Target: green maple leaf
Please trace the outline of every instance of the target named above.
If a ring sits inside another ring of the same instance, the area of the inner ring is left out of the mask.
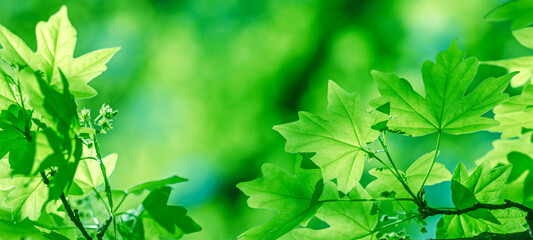
[[[498,132],[502,132],[502,138],[507,138],[520,136],[524,130],[533,129],[533,85],[528,85],[523,91],[521,95],[513,96],[506,102],[494,109],[495,119],[499,121],[500,125],[491,129],[491,131]]]
[[[270,240],[277,239],[281,237],[314,214],[318,207],[318,198],[321,194],[323,187],[320,171],[316,170],[305,170],[296,168],[296,175],[293,176],[276,166],[271,164],[264,164],[262,168],[263,177],[256,179],[252,181],[240,183],[236,186],[249,197],[248,202],[249,206],[255,208],[264,208],[279,212],[266,223],[260,226],[255,227],[240,235],[238,239]]]
[[[411,197],[401,184],[391,172],[384,169],[373,169],[368,172],[378,178],[367,185],[366,190],[373,198],[383,198],[383,193],[394,191],[395,198],[409,198]],[[407,170],[405,175],[406,177],[407,186],[414,192],[418,191],[430,166],[436,151],[432,151],[423,155],[414,162]],[[431,172],[427,180],[424,185],[428,186],[440,183],[444,181],[449,181],[452,175],[442,163],[435,163]],[[410,210],[418,208],[414,203],[402,203],[400,208],[408,209]],[[399,172],[404,175],[402,171]]]
[[[441,218],[437,225],[436,237],[441,239],[474,237],[486,232],[499,233],[506,233],[521,232],[527,230],[524,226],[526,223],[525,219],[526,213],[522,211],[513,209],[507,209],[503,210],[491,210],[489,213],[500,222],[500,224],[485,220],[481,218],[483,213],[476,211],[465,214],[457,215],[446,215]]]
[[[477,203],[495,203],[499,198],[503,191],[503,186],[507,180],[511,172],[511,165],[506,165],[494,168],[491,168],[489,162],[482,163],[470,176],[462,163],[459,163],[452,178],[451,191],[452,189],[452,201],[457,209],[462,209],[470,207]],[[437,237],[455,238],[458,237],[472,237],[484,232],[505,233],[524,230],[523,225],[525,222],[525,213],[513,209],[497,210],[478,209],[458,216],[446,215],[438,223]]]
[[[68,19],[66,7],[62,7],[59,12],[50,17],[49,21],[38,23],[36,28],[37,42],[37,51],[33,52],[24,41],[4,27],[0,25],[0,45],[4,48],[0,50],[0,56],[6,61],[12,64],[20,66],[26,66],[30,68],[34,71],[40,71],[44,73],[47,81],[57,90],[62,90],[63,87],[59,70],[60,68],[68,80],[71,87],[70,89],[73,95],[78,98],[84,98],[96,95],[96,91],[86,84],[107,69],[105,65],[116,52],[119,48],[104,49],[95,51],[76,58],[73,55],[77,39],[77,35],[76,31]]]
[[[378,88],[381,96],[372,101],[372,106],[380,106],[390,101],[390,114],[394,119],[389,120],[387,126],[393,131],[415,136],[430,134],[436,131],[440,131],[452,134],[458,134],[474,132],[495,126],[499,123],[492,119],[480,116],[503,102],[508,98],[507,94],[502,93],[514,74],[510,74],[497,78],[489,78],[480,83],[473,91],[465,95],[468,87],[471,83],[477,71],[479,65],[476,58],[464,59],[466,53],[459,49],[457,40],[454,40],[448,49],[439,53],[435,63],[428,60],[422,65],[422,73],[425,90],[425,98],[415,91],[407,80],[400,78],[393,74],[375,71],[371,72],[378,84]]]
[[[499,167],[491,168],[489,163],[485,162],[478,166],[472,175],[469,175],[468,172],[462,163],[459,163],[452,178],[451,191],[452,189],[452,200],[456,208],[460,209],[470,207],[478,202],[485,203],[493,203],[498,200],[499,197],[503,190],[503,186],[507,180],[511,172],[511,165],[506,165]]]
[[[317,210],[316,216],[331,226],[324,229],[317,230],[306,228],[296,229],[290,233],[297,239],[355,239],[374,239],[376,232],[374,229],[378,221],[378,215],[372,213],[373,202],[360,202],[338,201],[336,202],[329,202],[323,203],[321,207]],[[370,199],[370,196],[359,183],[355,187],[349,194],[350,199]],[[345,200],[350,200],[346,198]]]
[[[328,94],[328,121],[313,114],[305,112],[300,112],[298,121],[273,127],[287,139],[286,151],[295,153],[300,152],[313,152],[317,154],[310,159],[321,168],[324,180],[336,179],[340,191],[348,192],[354,187],[361,177],[363,171],[366,154],[363,149],[366,145],[374,140],[379,136],[380,132],[371,128],[375,124],[381,120],[379,114],[369,113],[356,93],[348,93],[330,80]]]

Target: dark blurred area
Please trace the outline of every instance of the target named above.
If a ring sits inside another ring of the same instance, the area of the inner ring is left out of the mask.
[[[189,235],[184,239],[235,239],[238,234],[267,220],[272,212],[247,208],[245,196],[235,187],[236,183],[253,179],[261,175],[260,166],[269,161],[290,170],[296,157],[283,151],[285,140],[271,128],[275,125],[296,120],[298,111],[308,111],[323,115],[326,110],[327,81],[331,79],[347,90],[358,92],[366,101],[377,95],[376,85],[370,74],[371,69],[394,73],[411,81],[415,89],[423,93],[420,69],[424,60],[434,60],[437,52],[445,49],[455,37],[468,55],[477,57],[482,61],[529,55],[533,52],[521,46],[511,35],[510,23],[484,21],[484,15],[504,1],[490,0],[374,0],[370,1],[316,0],[180,0],[138,0],[22,1],[0,0],[0,23],[20,36],[35,50],[35,23],[46,19],[63,5],[68,7],[70,20],[79,32],[76,56],[101,48],[120,46],[121,50],[108,65],[109,70],[90,84],[100,93],[95,98],[79,101],[80,105],[96,111],[105,102],[120,111],[114,130],[102,138],[103,153],[119,153],[119,161],[111,180],[114,188],[124,188],[143,181],[164,178],[174,174],[187,178],[189,182],[178,185],[170,201],[188,207],[191,215],[203,228],[202,232]],[[459,160],[472,168],[476,159],[484,155],[498,135],[486,132],[459,136],[445,136],[438,161],[443,162],[452,172]],[[404,170],[418,157],[434,148],[435,135],[413,139],[391,135],[390,149]],[[428,188],[427,199],[443,206],[450,204],[449,196],[441,196],[449,191],[449,183]],[[476,81],[507,73],[501,68],[481,65]],[[371,181],[369,175],[363,181]]]

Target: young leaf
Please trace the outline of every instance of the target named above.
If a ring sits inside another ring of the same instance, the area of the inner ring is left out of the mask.
[[[420,186],[424,180],[425,176],[431,165],[432,160],[435,155],[435,151],[433,151],[423,155],[418,159],[407,169],[406,173],[408,186],[415,191],[421,188]],[[426,186],[437,184],[445,181],[449,181],[452,176],[448,169],[446,169],[445,165],[440,163],[435,163],[432,170],[425,183]]]
[[[525,218],[527,213],[514,209],[507,209],[503,210],[493,210],[489,212],[492,216],[500,222],[500,224],[485,220],[478,215],[475,214],[480,210],[460,215],[445,215],[438,221],[437,228],[436,237],[441,239],[473,237],[485,232],[500,233],[506,233],[521,232],[527,230],[524,226],[526,223]]]
[[[346,193],[354,187],[361,177],[364,166],[366,155],[363,149],[368,143],[376,139],[380,132],[371,128],[375,123],[379,122],[378,115],[367,112],[357,93],[348,93],[330,80],[328,94],[328,110],[329,120],[325,120],[315,115],[305,112],[299,112],[299,121],[275,126],[274,129],[282,134],[287,140],[286,151],[294,153],[301,152],[317,152],[311,159],[322,169],[324,180],[336,178],[339,190]]]
[[[104,182],[104,180],[99,164],[97,160],[88,158],[80,160],[76,173],[74,181],[81,189],[85,193],[89,192],[96,188]],[[112,173],[115,167],[118,156],[117,154],[110,154],[102,159],[108,176]]]
[[[291,176],[286,172],[273,164],[264,164],[262,168],[263,177],[256,179],[252,181],[240,183],[236,186],[249,197],[248,202],[249,206],[255,208],[263,208],[279,211],[276,215],[266,223],[260,226],[251,229],[239,236],[239,239],[270,240],[278,239],[297,226],[301,222],[314,214],[318,207],[317,200],[320,194],[315,194],[319,189],[315,186],[323,186],[319,170],[305,170],[297,168],[295,176]]]
[[[499,121],[500,125],[491,129],[491,131],[498,132],[502,132],[502,138],[507,138],[519,136],[522,134],[524,129],[533,129],[533,85],[528,85],[523,91],[521,95],[513,96],[506,102],[494,109],[495,119]]]
[[[118,48],[100,50],[75,58],[73,56],[77,35],[76,31],[71,24],[68,18],[66,7],[62,7],[59,12],[50,17],[49,21],[38,23],[36,30],[37,40],[37,52],[35,53],[18,37],[5,28],[0,26],[0,44],[3,48],[0,52],[0,56],[8,62],[22,66],[28,66],[34,71],[42,71],[45,75],[47,80],[56,90],[61,90],[63,86],[59,69],[63,71],[71,86],[71,92],[77,98],[84,98],[96,95],[96,91],[87,85],[88,82],[99,75],[107,69],[105,65],[116,52]]]
[[[503,186],[507,180],[511,172],[511,166],[507,165],[490,169],[490,164],[486,163],[481,164],[470,176],[461,161],[457,166],[452,179],[451,189],[452,191],[452,200],[456,208],[461,209],[469,207],[478,202],[485,203],[493,203],[498,200],[499,197],[503,190]]]
[[[457,40],[454,40],[448,49],[438,54],[436,62],[426,61],[422,67],[422,73],[426,94],[425,98],[415,91],[407,80],[399,78],[393,74],[375,71],[371,72],[377,82],[381,97],[373,100],[372,106],[380,106],[390,101],[390,114],[395,118],[388,121],[388,126],[392,131],[404,133],[411,136],[419,136],[429,134],[438,131],[454,134],[468,133],[483,130],[497,125],[498,121],[480,116],[506,100],[507,94],[502,93],[515,73],[496,78],[489,78],[480,83],[472,92],[465,96],[468,87],[477,72],[478,62],[475,58],[464,59],[466,53],[459,49]]]
[[[138,195],[145,191],[146,190],[151,191],[162,188],[166,186],[178,183],[187,181],[188,180],[175,175],[168,178],[156,181],[151,181],[139,184],[129,188],[125,192],[133,194]]]
[[[525,223],[525,213],[514,209],[494,210],[479,209],[474,211],[459,215],[444,215],[438,224],[437,237],[446,238],[472,237],[480,234],[484,232],[506,233],[526,230],[523,226]],[[451,191],[452,189],[452,201],[457,209],[462,209],[473,206],[476,202],[487,203],[493,203],[497,201],[503,190],[503,186],[507,180],[511,171],[511,166],[507,165],[491,169],[487,162],[481,164],[470,176],[461,161],[457,167],[452,178]]]
[[[375,231],[373,231],[378,221],[378,215],[371,213],[373,204],[372,202],[360,202],[339,201],[335,202],[325,202],[318,210],[316,216],[331,226],[320,230],[305,228],[296,229],[290,233],[297,239],[369,239],[374,239]],[[371,199],[370,195],[366,192],[360,184],[356,184],[355,188],[349,194],[351,199]]]

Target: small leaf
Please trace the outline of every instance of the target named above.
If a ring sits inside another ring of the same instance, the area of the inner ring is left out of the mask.
[[[252,181],[239,183],[237,187],[251,198],[248,199],[248,206],[255,208],[262,208],[279,211],[278,213],[266,223],[260,226],[251,229],[239,236],[239,239],[270,240],[278,239],[297,226],[303,221],[309,219],[314,213],[318,207],[316,200],[321,188],[322,181],[319,170],[303,170],[298,168],[294,177],[281,169],[271,164],[264,164],[262,168],[263,177],[256,179]]]
[[[457,209],[461,209],[470,207],[477,202],[486,203],[493,203],[498,200],[499,197],[503,190],[503,186],[507,180],[511,172],[511,165],[507,165],[490,169],[490,164],[486,163],[481,164],[470,176],[462,163],[459,163],[452,178],[451,191],[452,189],[452,200]]]
[[[483,219],[476,216],[474,212],[458,215],[445,215],[438,221],[436,236],[443,239],[452,238],[464,238],[473,237],[485,232],[500,233],[508,233],[521,232],[527,230],[524,226],[526,223],[525,219],[526,213],[522,211],[514,209],[507,209],[503,210],[491,210],[490,214],[502,224],[495,223]]]
[[[407,169],[406,174],[409,187],[415,191],[417,191],[424,180],[425,176],[431,165],[431,163],[435,154],[435,151],[432,151],[423,155],[417,160]],[[425,183],[428,186],[436,184],[445,181],[449,181],[452,176],[450,172],[446,168],[443,164],[436,162],[433,167],[432,170]]]

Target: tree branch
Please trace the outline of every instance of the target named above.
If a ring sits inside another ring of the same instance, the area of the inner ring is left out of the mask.
[[[80,219],[78,214],[78,210],[76,209],[73,210],[66,197],[64,193],[60,194],[60,199],[66,210],[68,215],[71,220],[81,232],[86,239],[88,240],[92,240],[92,238],[88,233],[82,223]],[[41,171],[40,173],[44,183],[48,186],[50,182],[44,171]]]
[[[529,226],[527,230],[522,232],[508,233],[500,234],[502,233],[495,233],[485,232],[479,235],[473,237],[463,238],[456,238],[451,240],[487,240],[491,239],[506,240],[518,240],[525,239],[529,240],[533,239],[533,233],[532,229],[533,223],[533,208],[505,199],[505,203],[501,204],[496,204],[476,203],[472,206],[467,208],[453,210],[433,208],[428,206],[425,201],[424,204],[419,210],[420,213],[423,214],[424,218],[431,216],[442,214],[445,215],[459,215],[474,211],[481,209],[494,210],[499,210],[503,209],[516,208],[527,213],[525,219]]]
[[[518,203],[505,199],[505,204],[494,204],[476,203],[472,206],[464,209],[452,210],[448,210],[428,207],[426,203],[425,206],[420,209],[420,211],[425,217],[432,216],[440,214],[449,215],[458,215],[473,211],[480,209],[494,210],[503,209],[513,208],[517,208],[527,213],[526,220],[533,215],[533,208],[528,207],[522,204]]]

